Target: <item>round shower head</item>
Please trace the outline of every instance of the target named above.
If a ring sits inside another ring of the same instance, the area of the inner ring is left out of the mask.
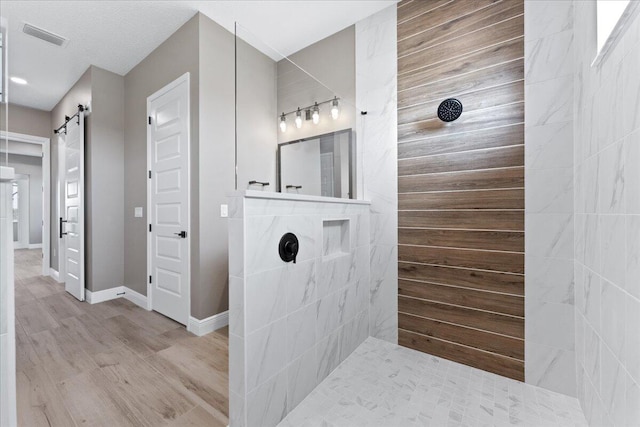
[[[458,99],[452,98],[445,99],[439,106],[437,113],[440,119],[445,122],[451,122],[459,118],[462,112],[463,108],[462,103]]]

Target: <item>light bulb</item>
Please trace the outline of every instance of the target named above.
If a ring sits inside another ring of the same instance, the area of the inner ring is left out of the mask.
[[[284,113],[282,113],[279,126],[282,132],[286,132],[287,125],[286,122],[286,118]]]
[[[28,83],[26,79],[20,78],[21,77],[12,76],[10,79],[12,82],[21,85],[25,85]]]
[[[295,121],[296,128],[300,129],[302,125],[302,121],[301,112],[299,108],[297,109]]]
[[[334,99],[332,102],[331,115],[333,119],[333,120],[337,120],[339,116],[338,100],[337,97],[334,97]]]
[[[319,108],[317,102],[316,102],[313,108],[312,119],[312,120],[314,124],[318,124],[319,122]]]

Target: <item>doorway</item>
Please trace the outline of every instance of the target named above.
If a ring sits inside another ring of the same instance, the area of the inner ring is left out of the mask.
[[[152,309],[186,326],[190,315],[190,249],[189,245],[190,231],[190,143],[189,72],[147,98],[148,128],[147,134],[148,172],[147,210],[149,227],[147,251],[148,275],[147,297]]]
[[[21,192],[25,195],[23,202],[30,200],[39,199],[38,208],[41,212],[36,215],[33,208],[27,214],[31,221],[28,230],[22,232],[29,239],[28,234],[41,234],[41,243],[28,242],[24,248],[41,249],[42,264],[40,271],[43,276],[55,276],[50,267],[50,239],[51,228],[50,205],[51,201],[50,194],[50,139],[21,133],[0,131],[0,139],[8,140],[7,148],[10,155],[26,156],[33,160],[39,158],[36,162],[41,168],[41,185],[33,185],[35,181],[27,172],[31,188],[27,190],[30,194],[26,195],[26,191]],[[18,192],[20,192],[20,182],[18,181]],[[18,204],[20,197],[18,193]],[[19,224],[20,218],[17,218]]]
[[[29,193],[29,175],[21,174],[15,174],[15,179],[12,183],[11,199],[12,207],[12,215],[13,235],[14,249],[28,249],[30,240],[29,207],[30,196]]]

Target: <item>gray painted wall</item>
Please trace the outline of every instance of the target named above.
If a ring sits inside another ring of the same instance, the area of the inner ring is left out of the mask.
[[[43,201],[42,196],[42,159],[38,157],[10,154],[8,157],[8,166],[14,168],[15,174],[20,174],[29,175],[29,244],[42,244],[42,205]]]
[[[200,319],[228,310],[227,219],[219,216],[220,205],[227,202],[227,194],[235,189],[234,101],[234,36],[204,15],[197,14],[125,76],[125,216],[124,220],[125,240],[125,285],[145,296],[147,283],[146,260],[147,218],[133,218],[134,207],[139,206],[146,207],[147,166],[146,153],[146,101],[149,96],[186,72],[190,72],[191,124],[191,315]],[[245,98],[247,105],[252,105],[247,116],[253,125],[242,138],[252,145],[243,145],[249,151],[264,150],[265,155],[275,157],[275,127],[272,120],[275,115],[275,62],[242,43],[239,48],[256,68],[248,84],[248,91],[254,96]],[[275,162],[257,162],[255,172],[275,181]],[[251,180],[248,168],[240,173],[242,181]],[[264,141],[273,141],[270,148],[264,145]],[[259,128],[263,130],[261,139]]]
[[[119,286],[124,283],[124,253],[123,214],[124,206],[124,78],[92,65],[56,106],[51,113],[52,128],[57,127],[64,123],[64,116],[75,114],[78,104],[91,106],[89,112],[85,117],[85,193],[86,219],[85,228],[86,238],[85,255],[86,263],[85,268],[86,288],[93,292]],[[51,134],[52,205],[51,210],[51,267],[57,270],[59,266],[58,247],[58,216],[58,204],[63,207],[64,199],[57,185],[61,175],[58,169],[59,155],[59,143],[57,135]]]
[[[201,186],[196,189],[199,202],[197,228],[192,227],[200,258],[195,260],[197,267],[192,273],[192,298],[191,315],[200,319],[225,311],[228,307],[227,218],[220,218],[219,205],[227,202],[226,194],[234,189],[235,176],[234,171],[234,69],[234,40],[233,35],[208,18],[200,15],[200,26],[199,51],[200,57],[200,87],[203,94],[208,94],[200,99],[200,128],[201,144],[199,148],[200,158],[196,164],[192,163],[192,176],[199,177]]]
[[[237,47],[238,55],[237,75],[238,93],[237,113],[238,125],[238,190],[249,189],[248,181],[254,180],[270,182],[270,186],[264,188],[265,191],[276,191],[276,157],[278,132],[276,101],[277,93],[276,62],[240,39]],[[261,187],[252,186],[251,189],[261,189]]]
[[[124,284],[124,101],[124,77],[96,67],[91,67],[91,125],[89,129],[90,137],[87,141],[85,154],[86,188],[86,287],[93,292],[120,286]]]
[[[351,26],[307,47],[278,62],[277,67],[277,108],[278,114],[310,105],[316,101],[321,102],[336,96],[340,97],[340,118],[334,121],[329,114],[331,106],[327,104],[320,106],[320,121],[317,126],[310,121],[304,121],[301,128],[297,129],[294,124],[295,115],[287,116],[287,130],[284,134],[278,130],[278,143],[285,142],[327,133],[348,128],[355,128],[355,94],[356,88],[355,77],[355,26]],[[277,117],[273,117],[273,124],[277,126]]]
[[[197,193],[198,186],[199,96],[199,18],[197,14],[186,23],[156,49],[131,70],[124,78],[124,108],[126,113],[124,120],[124,179],[126,183],[124,197],[124,285],[146,296],[147,287],[147,190],[147,98],[185,73],[190,72],[191,160],[191,231],[192,283],[197,283],[198,278],[192,272],[197,269],[198,252],[197,239],[198,200]],[[144,214],[142,218],[134,218],[134,207],[144,207]],[[197,292],[192,292],[192,302],[196,303]]]
[[[8,131],[18,133],[48,138],[51,134],[51,114],[47,111],[35,109],[14,104],[9,104],[8,109]],[[0,104],[0,116],[4,117],[6,108],[6,104]]]

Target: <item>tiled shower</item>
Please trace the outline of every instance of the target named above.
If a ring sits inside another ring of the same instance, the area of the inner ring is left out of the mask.
[[[498,1],[460,2],[407,0],[355,24],[356,139],[358,143],[359,198],[368,201],[367,227],[369,241],[357,250],[368,250],[369,304],[357,305],[362,327],[338,317],[330,334],[341,333],[341,341],[317,334],[324,301],[316,294],[315,309],[306,313],[315,330],[315,358],[299,353],[282,359],[278,369],[249,360],[257,355],[247,337],[251,314],[233,307],[249,307],[247,270],[231,270],[231,353],[242,367],[242,385],[231,405],[232,425],[252,425],[251,420],[269,419],[271,425],[291,414],[282,425],[312,424],[316,421],[373,425],[385,418],[392,426],[427,423],[567,425],[588,425],[637,425],[640,419],[640,275],[640,221],[636,221],[640,175],[634,166],[640,159],[640,20],[636,13],[624,17],[628,26],[613,49],[595,62],[595,1]],[[347,217],[365,205],[343,203],[335,205],[239,192],[233,198],[241,207],[231,230],[246,247],[277,237],[246,228],[254,220],[245,208],[261,203],[286,219],[263,219],[269,227],[293,228],[317,250],[320,267],[300,280],[318,287],[323,278],[324,248],[342,248],[344,243],[328,242],[353,231],[354,220]],[[466,107],[459,122],[441,124],[429,110],[441,100],[429,98],[429,88],[439,95],[457,96]],[[286,305],[253,329],[282,322],[292,314]],[[319,210],[312,225],[299,221],[302,206]],[[412,102],[405,93],[412,85],[425,86]],[[311,261],[305,256],[287,268],[295,272]],[[267,258],[241,259],[245,266],[270,262]],[[397,395],[381,399],[384,387],[397,387]],[[456,160],[471,157],[471,165],[456,169]],[[470,41],[458,51],[452,48],[458,39]],[[281,340],[287,343],[288,326],[281,327]],[[396,347],[397,341],[422,353]],[[451,94],[437,91],[452,83]],[[487,45],[480,44],[481,34],[489,35]],[[449,60],[461,64],[448,72]],[[477,92],[488,94],[486,99],[470,96]],[[255,382],[249,371],[265,377]],[[349,288],[348,280],[334,285]],[[332,416],[314,417],[323,410]],[[263,283],[273,283],[265,272]]]

